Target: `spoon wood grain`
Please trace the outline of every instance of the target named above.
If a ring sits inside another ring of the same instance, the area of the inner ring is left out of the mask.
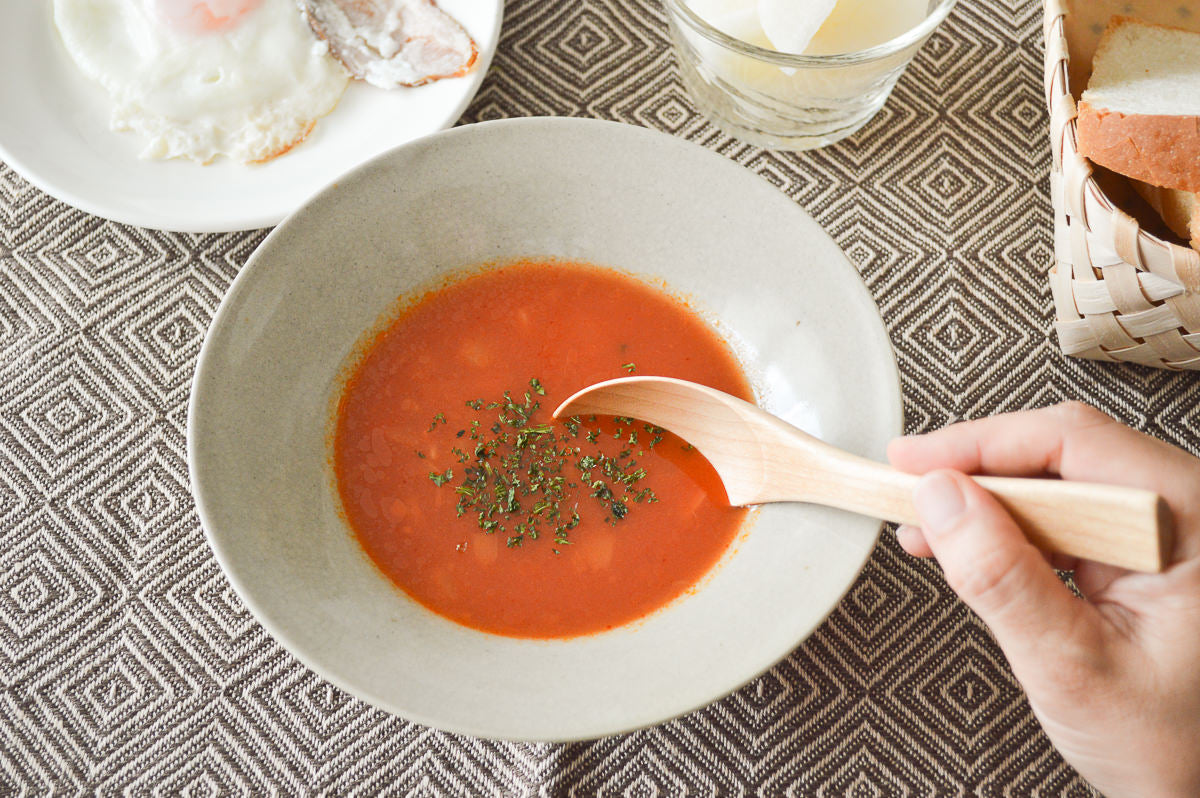
[[[742,399],[695,383],[664,377],[627,377],[594,384],[574,394],[557,408],[554,417],[589,414],[633,417],[672,431],[701,451],[722,478],[731,506],[790,501],[811,502],[895,522],[919,524],[911,497],[918,477],[831,446]],[[1165,568],[1171,517],[1164,501],[1154,492],[1128,487],[1047,479],[1028,479],[978,476],[973,479],[1003,502],[1033,544],[1040,549],[1141,571],[1159,571]]]

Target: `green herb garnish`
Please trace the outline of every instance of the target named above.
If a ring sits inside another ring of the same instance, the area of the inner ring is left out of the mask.
[[[491,421],[474,419],[454,436],[463,440],[469,428],[472,445],[464,449],[454,446],[449,449],[462,468],[459,484],[455,485],[457,516],[473,515],[480,530],[486,534],[504,533],[507,547],[515,548],[547,536],[558,546],[571,545],[569,533],[580,524],[579,504],[572,503],[567,510],[568,490],[583,488],[605,510],[604,522],[614,525],[627,516],[632,504],[658,500],[650,489],[632,487],[647,475],[632,457],[632,448],[623,448],[615,458],[607,455],[597,447],[600,430],[582,431],[584,420],[577,415],[561,422],[562,434],[558,434],[553,424],[536,420],[545,388],[538,378],[531,378],[520,400],[507,391],[500,400],[486,402],[482,399],[467,400],[464,406],[478,413],[495,413]],[[454,479],[453,466],[444,472],[430,471],[428,477],[439,488]],[[435,414],[430,432],[447,423],[443,413]],[[624,417],[616,420],[632,428],[635,419]],[[630,429],[629,446],[637,442],[637,430]],[[597,446],[583,454],[581,442]],[[624,429],[618,427],[614,439],[624,439]],[[580,475],[580,481],[568,481],[568,473]]]

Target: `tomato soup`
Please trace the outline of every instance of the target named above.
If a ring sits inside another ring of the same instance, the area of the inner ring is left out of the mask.
[[[698,382],[750,399],[753,393],[730,347],[685,303],[628,275],[592,265],[557,262],[517,262],[472,274],[412,301],[364,347],[338,402],[333,451],[335,477],[345,516],[359,543],[379,569],[418,603],[464,625],[502,635],[543,638],[566,637],[608,630],[648,614],[689,590],[717,563],[736,536],[746,510],[728,507],[718,477],[701,455],[676,436],[632,419],[586,417],[554,421],[550,414],[567,396],[592,383],[630,374],[671,376]]]

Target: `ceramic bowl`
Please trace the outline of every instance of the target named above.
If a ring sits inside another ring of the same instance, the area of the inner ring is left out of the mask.
[[[486,737],[558,741],[601,736],[652,724],[702,706],[742,685],[783,657],[818,626],[853,582],[877,540],[879,521],[798,503],[765,506],[699,588],[641,621],[603,634],[564,640],[513,639],[479,632],[448,621],[409,599],[372,565],[341,520],[330,473],[327,432],[340,372],[357,341],[402,295],[455,269],[518,256],[551,256],[588,261],[664,280],[730,334],[764,406],[828,442],[880,460],[887,441],[902,430],[897,368],[877,309],[852,266],[816,223],[771,185],[716,154],[662,134],[604,121],[534,118],[459,127],[406,145],[368,162],[319,193],[269,235],[235,280],[210,327],[197,368],[188,424],[189,465],[200,518],[218,560],[247,607],[279,642],[318,674],[367,702],[422,724]]]

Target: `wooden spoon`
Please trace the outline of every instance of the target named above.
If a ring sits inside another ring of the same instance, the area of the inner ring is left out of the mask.
[[[728,394],[695,383],[664,377],[628,377],[597,383],[574,394],[555,410],[554,417],[590,414],[633,417],[670,430],[700,449],[723,481],[731,506],[787,501],[811,502],[896,522],[919,524],[911,498],[918,477],[833,447],[749,403]],[[1170,514],[1165,502],[1154,492],[1128,487],[1047,479],[975,476],[975,480],[999,499],[1021,526],[1030,542],[1046,552],[1059,553],[1142,571],[1162,571],[1169,550]]]

